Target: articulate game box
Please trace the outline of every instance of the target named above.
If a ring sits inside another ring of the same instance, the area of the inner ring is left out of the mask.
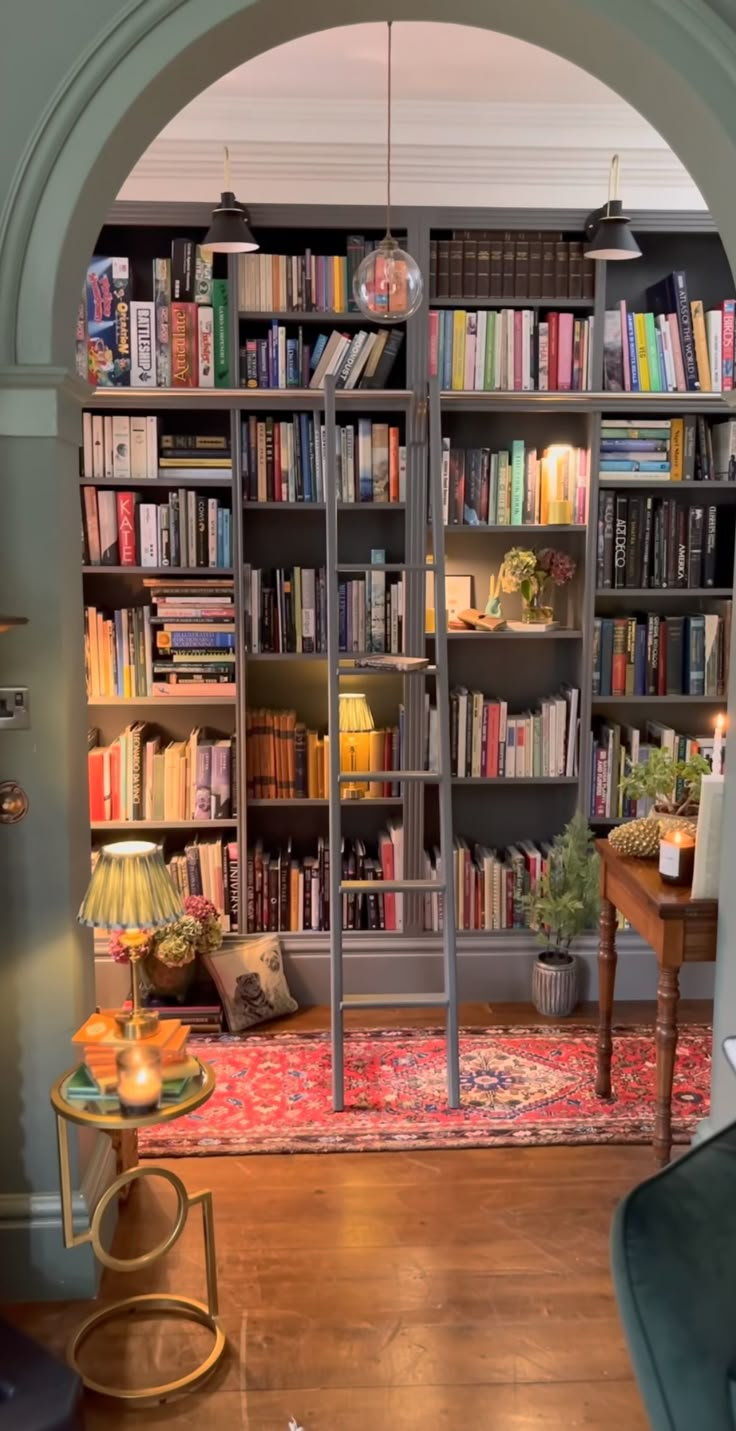
[[[94,257],[87,269],[86,287],[88,376],[92,385],[102,387],[131,386],[130,277],[129,260],[125,258]]]

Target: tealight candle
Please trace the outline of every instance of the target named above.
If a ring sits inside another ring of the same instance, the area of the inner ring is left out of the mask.
[[[682,830],[675,830],[674,832],[663,835],[660,842],[659,861],[659,872],[662,879],[670,883],[680,885],[689,885],[692,881],[695,853],[695,838],[689,833]]]
[[[126,1116],[143,1116],[156,1110],[160,1106],[162,1087],[161,1058],[158,1047],[148,1047],[142,1042],[120,1051],[116,1059],[118,1078],[118,1094],[121,1110]]]

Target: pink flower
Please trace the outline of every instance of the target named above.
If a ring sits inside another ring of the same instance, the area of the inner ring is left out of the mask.
[[[122,943],[118,934],[110,935],[108,950],[110,957],[117,963],[124,964],[129,962],[129,949]]]
[[[213,903],[203,895],[190,895],[183,900],[184,912],[204,924],[209,918],[217,918],[217,910]]]
[[[576,562],[564,552],[553,548],[544,548],[538,554],[537,560],[539,568],[559,587],[563,586],[571,581],[576,571]]]

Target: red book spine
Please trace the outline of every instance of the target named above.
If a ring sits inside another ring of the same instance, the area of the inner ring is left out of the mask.
[[[500,707],[495,700],[490,706],[487,763],[485,772],[488,777],[497,777],[499,772],[499,746],[500,724]]]
[[[611,676],[611,695],[624,695],[626,691],[626,659],[627,631],[628,623],[626,618],[615,618],[613,629],[613,646]]]
[[[193,303],[172,303],[171,308],[171,352],[172,386],[187,387],[197,387],[198,362],[197,357],[197,305]]]
[[[137,550],[135,508],[136,504],[135,494],[131,492],[117,492],[117,515],[119,554],[120,565],[137,566]]]
[[[395,878],[394,851],[391,837],[385,837],[382,841],[380,847],[381,864],[383,880],[390,882]],[[397,927],[396,916],[396,895],[392,892],[385,892],[384,897],[384,917],[386,930],[395,931]]]
[[[548,317],[548,391],[553,392],[559,390],[558,358],[559,340],[559,316],[557,312],[549,312]]]
[[[516,310],[513,315],[513,385],[514,391],[521,391],[523,387],[523,315],[521,310]]]
[[[88,755],[88,778],[90,821],[102,821],[106,818],[105,813],[104,782],[104,753],[102,747],[90,751]]]
[[[431,310],[429,314],[429,375],[433,377],[438,375],[439,335],[439,312],[435,310]]]
[[[734,341],[735,313],[736,305],[734,300],[724,300],[722,307],[722,390],[732,390],[734,386]]]
[[[389,502],[398,503],[400,498],[399,487],[399,429],[395,427],[389,427]]]

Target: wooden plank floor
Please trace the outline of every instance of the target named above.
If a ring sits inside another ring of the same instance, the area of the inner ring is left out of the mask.
[[[594,1147],[478,1150],[360,1155],[190,1159],[169,1164],[193,1191],[209,1186],[214,1191],[222,1320],[230,1343],[226,1359],[205,1390],[168,1407],[137,1413],[88,1397],[86,1431],[159,1426],[179,1431],[211,1426],[219,1431],[286,1431],[290,1415],[307,1431],[620,1431],[647,1431],[620,1330],[608,1272],[608,1233],[613,1207],[630,1186],[655,1170],[649,1148]],[[97,1376],[135,1384],[169,1377],[204,1355],[208,1333],[171,1321],[161,1326],[134,1321],[104,1327],[88,1345],[86,1364]],[[105,1273],[101,1300],[161,1289],[197,1297],[205,1295],[197,1209],[173,1251],[147,1274]],[[132,1256],[162,1240],[169,1222],[174,1195],[156,1181],[136,1187],[120,1218],[114,1251]],[[12,1318],[57,1351],[86,1311],[76,1303],[12,1308]],[[518,1007],[463,1009],[463,1024],[526,1022],[535,1017]],[[620,1022],[652,1022],[652,1006],[628,1005],[619,1010]],[[325,1011],[308,1010],[298,1017],[301,1026],[323,1027]],[[708,1019],[707,1005],[683,1005],[682,1019]]]

